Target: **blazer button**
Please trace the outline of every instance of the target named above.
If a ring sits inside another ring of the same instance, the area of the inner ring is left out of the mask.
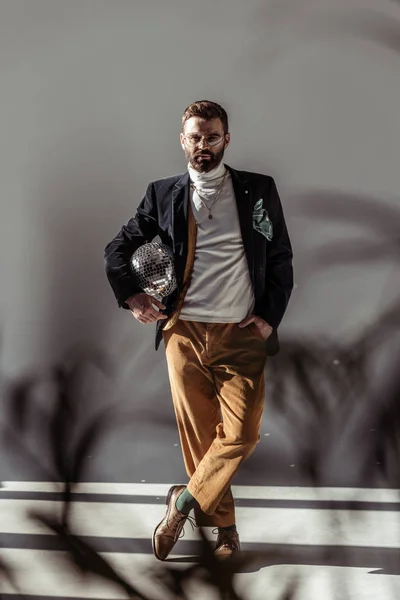
[[[245,190],[245,194],[248,194],[248,190]]]

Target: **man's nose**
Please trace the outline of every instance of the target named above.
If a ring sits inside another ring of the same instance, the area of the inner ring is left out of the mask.
[[[209,147],[209,144],[205,137],[202,137],[199,143],[199,147],[203,147],[205,146]]]

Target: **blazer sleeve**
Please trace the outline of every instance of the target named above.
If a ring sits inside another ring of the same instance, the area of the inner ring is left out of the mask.
[[[135,216],[128,221],[114,238],[105,248],[104,259],[106,274],[119,306],[126,309],[130,309],[125,301],[134,294],[142,291],[132,274],[129,262],[134,250],[155,238],[158,232],[158,222],[156,198],[153,183],[149,183],[146,193],[138,207]]]
[[[269,193],[269,216],[273,224],[273,236],[271,242],[269,242],[269,250],[266,261],[265,278],[265,290],[262,304],[264,316],[263,317],[272,327],[276,329],[282,320],[290,298],[293,287],[293,270],[292,263],[293,253],[286,225],[282,206],[276,185],[274,179],[271,178]]]

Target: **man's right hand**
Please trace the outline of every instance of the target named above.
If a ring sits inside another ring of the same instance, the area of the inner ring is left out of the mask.
[[[168,316],[163,314],[152,305],[155,305],[162,309],[166,308],[162,303],[152,296],[145,293],[136,293],[125,301],[134,317],[141,323],[151,323],[159,320],[168,318]]]

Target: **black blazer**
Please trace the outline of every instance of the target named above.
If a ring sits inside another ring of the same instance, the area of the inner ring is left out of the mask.
[[[243,242],[255,298],[254,314],[261,317],[275,329],[266,341],[267,355],[274,355],[280,350],[277,329],[284,315],[293,287],[292,249],[278,192],[273,178],[267,175],[237,170],[225,165],[231,175],[236,200]],[[125,300],[135,293],[141,291],[131,273],[129,262],[132,253],[141,245],[152,240],[158,235],[161,241],[173,249],[178,288],[162,302],[167,306],[163,312],[168,315],[172,314],[182,285],[187,255],[188,237],[188,225],[187,221],[190,179],[187,171],[183,174],[159,179],[149,184],[145,195],[138,207],[136,213],[105,248],[105,270],[119,306],[128,309]],[[253,227],[253,211],[255,203],[261,199],[273,226],[273,236],[271,242]],[[155,350],[158,349],[162,336],[162,327],[165,320],[158,320],[156,324]]]

